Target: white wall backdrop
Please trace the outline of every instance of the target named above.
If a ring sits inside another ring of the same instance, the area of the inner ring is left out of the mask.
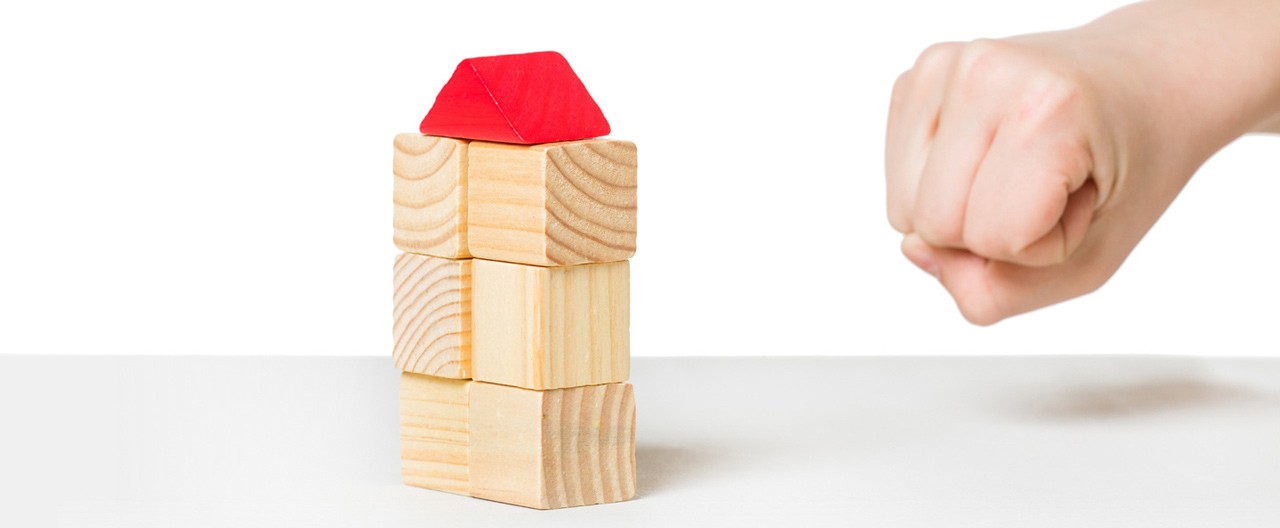
[[[633,354],[638,355],[1157,353],[1252,355],[1280,352],[1275,197],[1280,194],[1280,137],[1244,139],[1211,161],[1109,285],[1089,297],[982,329],[965,324],[942,289],[898,254],[898,238],[884,219],[882,154],[884,121],[891,82],[928,43],[1060,28],[1086,22],[1122,2],[906,1],[829,11],[830,2],[798,1],[751,6],[690,2],[469,2],[331,3],[227,0],[223,2],[11,2],[0,8],[0,298],[0,354],[390,354],[391,140],[396,132],[413,131],[456,64],[464,57],[554,49],[570,59],[621,137],[639,143],[641,169],[640,250],[633,262]]]

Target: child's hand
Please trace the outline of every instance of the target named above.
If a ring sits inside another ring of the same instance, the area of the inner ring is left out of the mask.
[[[943,44],[930,47],[894,87],[887,138],[888,212],[892,226],[906,235],[902,249],[909,259],[939,278],[969,320],[981,325],[1094,290],[1108,278],[1137,242],[1137,236],[1120,237],[1115,226],[1108,234],[1103,224],[1127,167],[1119,167],[1117,136],[1128,134],[1108,124],[1125,121],[1106,97],[1114,96],[1077,65],[1044,44],[1013,41],[980,41],[967,44]]]
[[[1266,122],[1280,99],[1280,93],[1237,86],[1252,79],[1259,60],[1221,60],[1228,49],[1205,50],[1204,42],[1256,27],[1261,35],[1278,27],[1232,19],[1240,14],[1205,3],[1173,2],[1134,5],[1079,29],[1005,39],[934,45],[894,86],[888,126],[886,161],[889,220],[905,237],[901,249],[911,261],[939,278],[970,322],[985,324],[1093,291],[1111,276],[1204,160],[1237,136]],[[1267,15],[1276,24],[1278,10],[1264,1],[1249,16]],[[1259,68],[1270,71],[1273,86],[1280,86],[1280,63]],[[1243,52],[1260,54],[1255,38]],[[1263,51],[1280,50],[1280,38],[1269,38],[1275,46]]]

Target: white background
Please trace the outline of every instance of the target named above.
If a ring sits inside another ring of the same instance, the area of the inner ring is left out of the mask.
[[[983,329],[965,324],[942,289],[898,254],[898,237],[884,221],[883,128],[891,82],[928,43],[1063,28],[1086,22],[1121,2],[894,2],[830,12],[831,2],[796,1],[755,6],[685,2],[405,2],[401,3],[219,2],[5,3],[0,17],[0,354],[390,354],[391,140],[396,132],[413,131],[456,64],[464,57],[554,49],[569,59],[611,121],[614,137],[636,141],[640,148],[641,200],[639,251],[632,264],[634,355],[1154,353],[1268,355],[1280,350],[1275,197],[1280,194],[1280,138],[1247,137],[1211,160],[1111,282],[1091,296]]]

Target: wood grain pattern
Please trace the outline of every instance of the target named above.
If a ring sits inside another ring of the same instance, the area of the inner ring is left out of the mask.
[[[475,259],[473,263],[472,342],[472,373],[476,380],[540,390],[626,381],[629,375],[629,265],[627,261],[552,268]]]
[[[472,370],[472,259],[451,259],[406,253],[398,256],[395,262],[393,277],[394,290],[393,297],[393,356],[396,367],[403,371],[450,378],[470,378]]]
[[[626,260],[635,254],[636,245],[637,199],[637,157],[635,145],[631,142],[610,140],[585,140],[528,146],[473,142],[468,147],[469,168],[468,243],[472,255],[487,259],[546,266],[558,266]]]
[[[404,484],[467,495],[470,487],[469,452],[470,437],[469,396],[472,381],[441,378],[402,372],[400,383],[401,470]]]
[[[635,457],[635,405],[632,385],[624,383],[578,387],[547,391],[534,391],[507,386],[476,382],[472,385],[470,405],[471,429],[471,494],[477,497],[541,509],[557,508],[622,501],[634,497],[636,488]]]
[[[393,166],[394,180],[394,242],[402,251],[452,258],[470,258],[467,242],[467,205],[468,141],[415,134],[400,134],[395,137]]]

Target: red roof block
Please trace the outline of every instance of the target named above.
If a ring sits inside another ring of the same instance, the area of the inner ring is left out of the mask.
[[[602,112],[563,56],[554,51],[464,59],[437,96],[434,104],[421,123],[420,130],[423,134],[519,144],[532,144],[592,138],[609,134],[610,128]]]

